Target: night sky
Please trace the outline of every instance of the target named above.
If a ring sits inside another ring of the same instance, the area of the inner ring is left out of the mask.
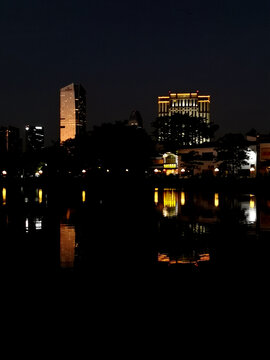
[[[80,82],[87,89],[88,127],[89,131],[94,125],[127,119],[133,109],[140,110],[147,131],[151,132],[150,125],[157,115],[157,95],[167,95],[169,90],[181,92],[199,90],[201,94],[211,95],[211,118],[221,127],[217,135],[229,132],[245,132],[254,127],[261,132],[270,132],[269,102],[270,26],[270,0],[247,1],[225,0],[206,1],[154,0],[149,1],[109,0],[90,1],[82,0],[10,0],[1,3],[0,18],[1,54],[0,58],[1,76],[1,104],[0,125],[19,126],[22,132],[26,123],[45,126],[47,145],[58,138],[59,120],[59,89],[72,82]]]

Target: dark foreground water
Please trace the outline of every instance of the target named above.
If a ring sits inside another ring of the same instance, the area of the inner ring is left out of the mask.
[[[178,286],[188,279],[199,279],[205,281],[222,281],[251,284],[267,281],[269,264],[270,224],[270,196],[248,193],[188,191],[176,188],[152,187],[148,185],[123,180],[113,184],[95,184],[68,186],[14,185],[1,187],[0,225],[1,231],[1,264],[3,277],[30,279],[46,278],[55,279],[60,283],[71,279],[89,283],[141,284],[164,283],[171,279]]]

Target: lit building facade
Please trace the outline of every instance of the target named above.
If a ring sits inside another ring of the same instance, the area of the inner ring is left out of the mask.
[[[86,129],[86,92],[82,85],[73,83],[60,89],[60,144],[69,139],[74,139],[76,135],[82,134]]]
[[[32,151],[39,151],[43,149],[44,147],[44,127],[40,126],[26,125],[25,128],[25,149],[27,152]]]
[[[165,96],[158,96],[158,117],[171,116],[175,114],[185,114],[191,117],[199,117],[205,119],[205,123],[210,123],[210,95],[199,95],[198,90],[197,92],[181,93],[175,93],[169,92],[169,95]]]

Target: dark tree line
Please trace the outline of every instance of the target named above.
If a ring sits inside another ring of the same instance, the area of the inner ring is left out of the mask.
[[[6,168],[9,174],[11,174],[11,168],[13,174],[28,176],[35,176],[39,171],[43,177],[48,176],[74,176],[81,175],[83,169],[88,173],[96,174],[107,173],[118,175],[128,172],[136,176],[144,174],[151,164],[151,156],[153,156],[154,146],[151,138],[144,129],[131,126],[127,126],[125,122],[116,122],[115,124],[109,123],[94,127],[92,131],[86,133],[79,136],[74,139],[70,139],[61,144],[57,142],[45,148],[38,152],[27,152],[20,154],[12,155],[13,161],[11,161],[11,154],[2,152],[0,164],[1,169]]]

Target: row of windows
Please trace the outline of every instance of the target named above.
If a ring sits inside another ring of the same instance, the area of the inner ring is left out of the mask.
[[[181,107],[190,106],[197,106],[197,99],[182,99],[184,100],[180,100],[172,101],[172,102],[171,106],[174,107],[183,106]]]

